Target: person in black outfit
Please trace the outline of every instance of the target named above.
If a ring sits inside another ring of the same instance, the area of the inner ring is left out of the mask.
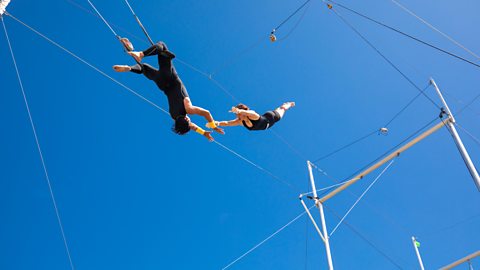
[[[113,66],[114,70],[118,72],[133,72],[138,74],[142,74],[150,80],[154,81],[160,90],[161,89],[167,97],[169,106],[169,111],[170,115],[175,122],[171,130],[180,135],[186,134],[189,130],[194,130],[213,142],[211,131],[206,131],[201,128],[192,122],[187,114],[203,116],[208,122],[207,126],[220,134],[224,134],[223,129],[217,127],[213,118],[209,111],[197,106],[193,106],[185,87],[178,75],[172,61],[175,55],[169,51],[165,43],[159,42],[153,45],[146,50],[137,52],[133,51],[133,47],[127,39],[124,38],[120,40],[128,51],[127,53],[133,57],[138,63],[132,66],[124,65],[117,65]],[[148,64],[141,62],[143,57],[157,55],[159,66],[158,70]]]
[[[275,110],[267,112],[260,116],[256,111],[252,110],[247,106],[243,104],[239,104],[232,108],[230,112],[236,114],[236,119],[228,121],[222,121],[215,123],[219,126],[225,127],[226,126],[235,126],[242,125],[250,131],[265,130],[271,127],[282,118],[287,110],[295,106],[295,102],[286,102]]]

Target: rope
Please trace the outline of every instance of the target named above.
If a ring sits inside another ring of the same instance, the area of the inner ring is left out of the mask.
[[[215,85],[225,93],[232,99],[237,102],[241,101],[233,95],[230,91],[219,82],[215,79],[213,77],[218,71],[209,74],[180,59],[177,57],[177,61],[191,69],[196,72],[206,77]],[[135,13],[128,0],[125,0],[126,4],[137,20],[140,26],[144,32],[151,44],[153,44],[153,42],[148,34],[146,30],[143,26],[138,17]],[[99,19],[100,17],[118,38],[120,37],[113,31],[108,22],[100,13],[93,4],[93,3],[88,0],[88,1],[98,15]],[[258,46],[259,42],[263,40],[263,36],[261,39],[239,54],[236,58],[238,58],[254,48]],[[297,154],[301,155],[299,151],[293,148],[285,139],[281,138],[281,136],[274,132],[274,134],[278,137],[293,151]],[[79,7],[76,3],[71,0],[66,0],[72,3]],[[232,59],[229,64],[222,67],[225,68],[233,62]],[[274,178],[279,179],[276,175]],[[108,75],[104,74],[105,76],[109,77]],[[151,104],[155,106],[157,105]],[[158,108],[162,110],[164,109]],[[291,186],[290,184],[287,185]]]
[[[359,202],[370,189],[384,173],[392,164],[394,161],[393,159],[382,171],[367,188],[360,196],[355,202],[352,206],[341,219],[331,232],[329,237],[331,237],[337,229],[342,223],[349,214],[353,209]]]
[[[125,2],[129,8],[137,22],[141,28],[143,32],[151,44],[152,45],[154,44],[153,40],[152,40],[147,31],[141,22],[139,18],[134,11],[128,1],[129,0],[125,0]]]
[[[476,100],[480,98],[480,94],[479,94],[475,97],[463,107],[457,112],[456,113],[456,114],[460,114],[474,103]]]
[[[378,132],[378,130],[375,130],[339,148],[315,160],[311,163],[315,163],[322,160],[327,158],[351,146],[362,141],[367,138]],[[429,84],[423,89],[398,112],[383,126],[387,127],[397,118],[421,95],[425,95],[425,91],[429,88],[430,84]],[[322,172],[323,173],[324,172],[320,170],[320,172]]]
[[[27,28],[46,40],[57,47],[86,65],[117,84],[130,92],[139,98],[146,102],[165,113],[168,114],[166,110],[157,105],[153,102],[137,92],[120,82],[110,76],[95,66],[83,59],[64,47],[49,38],[33,28],[28,25],[17,18],[10,14],[9,16]]]
[[[271,133],[272,133],[281,141],[294,153],[300,158],[303,160],[308,160],[308,158],[304,155],[297,149],[284,138],[273,129],[270,129]]]
[[[285,36],[277,40],[279,42],[285,41],[297,28],[303,20],[310,6],[307,6],[304,10],[302,14],[295,24]]]
[[[217,69],[214,70],[211,74],[211,76],[216,75],[221,71],[225,70],[229,67],[233,65],[236,61],[245,55],[249,52],[256,48],[263,42],[265,38],[263,35],[255,41],[250,45],[241,51],[229,58],[222,62]]]
[[[354,233],[367,243],[381,255],[385,258],[393,265],[399,269],[404,269],[397,262],[383,251],[375,244],[365,236],[362,234],[352,225],[345,221],[343,223]],[[340,216],[332,209],[331,209],[326,205],[323,206],[332,213],[338,218],[340,218]]]
[[[287,21],[288,21],[304,7],[312,0],[307,0],[285,19],[276,27],[271,31],[274,32],[284,25]]]
[[[90,9],[84,7],[78,3],[72,0],[64,0],[73,6],[89,14],[101,19],[102,18]],[[139,41],[145,42],[148,43],[146,41],[134,34],[130,32],[124,28],[116,24],[109,22],[109,25],[113,26],[111,27],[117,29],[127,34],[135,39]]]
[[[419,20],[433,30],[437,32],[467,52],[478,59],[480,59],[480,57],[476,54],[457,41],[434,26],[413,12],[398,2],[394,0],[391,0],[393,3],[411,15]]]
[[[30,110],[28,101],[20,75],[11,43],[8,34],[6,26],[2,16],[0,16],[10,51],[15,69],[21,90],[23,98],[27,111],[30,123],[33,133],[35,141],[40,158],[43,169],[52,201],[57,220],[59,225],[62,237],[71,269],[74,270],[74,267],[65,233],[56,201],[53,191],[47,168],[39,141],[36,130],[32,115]],[[4,14],[9,15],[8,12]]]
[[[425,88],[413,98],[398,112],[384,125],[384,127],[388,127],[394,120],[408,108],[419,96],[423,95],[425,91],[429,88],[431,84],[429,83]]]
[[[362,171],[369,167],[381,159],[386,156],[401,145],[403,144],[419,133],[438,119],[437,118],[436,116],[435,118],[419,129],[414,132],[399,143],[386,151],[381,155],[374,160],[357,171],[348,177],[348,179],[356,175]]]
[[[283,226],[272,234],[260,242],[243,254],[234,260],[224,267],[221,269],[223,270],[227,269],[249,254],[279,233],[296,221],[306,213],[306,211],[304,211],[296,217]],[[314,205],[309,208],[310,209],[314,207]]]
[[[203,71],[189,63],[186,62],[182,60],[178,57],[174,58],[183,65],[192,70],[209,79],[210,80],[218,87],[233,98],[235,99],[235,97],[219,82],[213,78],[212,79],[212,74],[209,74]],[[70,0],[65,0],[69,3],[85,12],[86,12],[99,18],[103,18],[102,17],[94,13],[75,2],[76,1]],[[131,33],[123,28],[120,27],[114,24],[109,22],[109,25],[112,25],[124,32],[130,36],[134,37],[137,40],[145,43],[149,43],[149,41],[147,41]]]
[[[213,142],[226,150],[231,153],[250,164],[260,170],[269,175],[273,178],[289,187],[293,189],[294,187],[293,185],[279,177],[275,175],[269,171],[258,165],[241,155],[217,141],[215,141]]]
[[[365,139],[378,132],[378,129],[375,130],[351,142],[329,153],[311,162],[314,163],[315,163],[322,160],[327,158],[349,147]]]
[[[438,47],[429,43],[397,29],[387,25],[374,19],[360,13],[343,5],[330,0],[329,1],[359,16],[377,24],[391,30],[409,38],[418,42],[434,49],[443,53],[451,56],[467,63],[480,68],[480,65],[464,58],[448,51]]]
[[[119,36],[113,29],[110,25],[104,18],[101,14],[97,9],[93,3],[89,0],[86,1],[91,5],[91,6],[97,14],[103,21],[111,31],[117,38],[121,38]]]
[[[335,9],[333,7],[332,9],[337,16],[350,28],[363,40],[373,49],[388,63],[405,79],[415,88],[420,92],[422,92],[422,88],[421,90],[418,85],[417,85],[404,73],[388,58],[377,48],[362,34],[349,22]],[[429,97],[423,93],[424,96],[435,106],[439,109],[441,108]]]
[[[260,37],[260,38],[245,49],[241,51],[236,55],[225,61],[220,65],[220,67],[215,70],[211,75],[215,75],[229,67],[238,60],[238,59],[246,54],[258,46],[264,40],[264,36]],[[289,20],[304,7],[312,0],[308,0],[304,3],[293,13],[278,26],[272,30],[272,34],[273,33],[277,30],[285,23]],[[292,32],[296,29],[303,19],[306,14],[308,7],[304,11],[304,12],[294,26],[283,38],[278,40],[279,41],[283,41],[289,37]]]
[[[459,127],[468,135],[480,146],[480,140],[467,130],[456,122],[455,121],[455,125]]]
[[[7,14],[12,18],[43,38],[83,63],[117,84],[130,92],[139,98],[168,115],[169,115],[168,111],[167,111],[137,92],[120,82],[116,80],[107,74],[88,62],[49,38],[47,37],[10,14]],[[286,185],[293,189],[294,187],[293,185],[284,180],[267,170],[253,162],[224,145],[219,142],[213,141],[218,145],[238,157],[247,162],[258,169],[269,175],[273,178]]]
[[[348,181],[341,182],[327,187],[321,188],[316,190],[317,192],[326,190],[342,185],[347,183],[353,180],[346,180]],[[312,192],[308,192],[300,194],[303,196],[308,195],[313,193],[313,190]]]
[[[325,171],[314,164],[310,162],[311,165],[318,171],[328,178],[338,183],[339,181],[335,178],[326,173]]]

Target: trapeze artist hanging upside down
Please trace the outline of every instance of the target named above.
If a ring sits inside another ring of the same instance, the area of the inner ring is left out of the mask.
[[[182,135],[192,130],[204,136],[211,141],[215,140],[211,135],[211,131],[205,131],[190,120],[187,114],[203,116],[208,121],[207,126],[220,134],[224,134],[223,129],[219,128],[213,118],[209,111],[203,108],[193,105],[189,97],[187,90],[178,75],[172,61],[175,55],[169,51],[165,43],[159,42],[155,44],[143,51],[133,51],[133,46],[128,39],[122,37],[121,41],[126,49],[128,54],[136,60],[137,64],[132,66],[124,65],[114,65],[113,69],[118,72],[133,72],[138,74],[142,74],[150,80],[154,81],[160,90],[162,90],[167,97],[169,105],[169,113],[175,122],[172,129],[176,134]],[[159,69],[158,70],[148,64],[141,62],[143,57],[157,55],[158,59]]]

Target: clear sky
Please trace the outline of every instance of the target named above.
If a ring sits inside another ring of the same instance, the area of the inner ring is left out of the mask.
[[[419,92],[319,1],[311,1],[302,20],[303,10],[277,31],[279,42],[269,43],[268,33],[304,1],[176,1],[132,0],[131,4],[154,40],[165,40],[178,59],[174,62],[194,104],[208,108],[217,120],[231,119],[229,108],[240,100],[259,112],[273,109],[288,100],[298,103],[272,130],[252,133],[241,127],[228,128],[224,136],[214,135],[219,142],[289,183],[291,187],[195,133],[180,137],[170,132],[171,118],[40,37],[9,17],[4,17],[32,113],[75,269],[221,269],[303,212],[297,194],[309,191],[306,159],[314,160],[383,126]],[[480,249],[480,196],[447,130],[443,128],[399,157],[353,210],[346,220],[330,238],[334,264],[337,269],[419,269],[410,236],[418,236],[426,269],[435,269]],[[35,269],[66,269],[70,267],[5,36],[0,34],[0,220],[0,269],[12,270]],[[162,107],[167,109],[166,99],[153,83],[135,74],[117,74],[111,68],[112,64],[133,64],[104,23],[92,14],[87,1],[76,0],[34,1],[13,0],[8,9],[10,13],[116,79]],[[447,56],[335,7],[346,18],[422,89],[433,76],[443,91],[453,111],[457,111],[479,94],[480,69]],[[316,164],[332,177],[314,172],[318,189],[345,179],[436,117],[440,111],[422,96],[388,126],[388,136],[374,135]],[[327,269],[324,246],[304,216],[228,269]],[[480,53],[478,1],[424,1],[402,0],[405,5],[476,53]],[[397,7],[389,0],[345,1],[347,6],[476,62],[480,61]],[[93,1],[119,34],[130,38],[138,50],[148,45],[124,1]],[[326,203],[326,219],[330,230],[381,171],[378,170]],[[458,124],[479,140],[480,104],[478,100],[457,116]],[[459,129],[474,162],[480,165],[480,143]],[[213,82],[181,61],[209,74],[236,98],[230,97]],[[425,93],[438,102],[431,86]],[[480,268],[480,259],[476,259],[473,266]],[[193,118],[202,126],[204,120]]]

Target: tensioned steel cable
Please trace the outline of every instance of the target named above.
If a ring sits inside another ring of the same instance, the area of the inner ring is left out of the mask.
[[[328,0],[330,2],[337,6],[338,6],[355,14],[359,16],[377,24],[381,26],[391,30],[409,38],[418,42],[434,49],[457,59],[465,62],[469,64],[477,67],[480,68],[480,64],[478,64],[462,57],[456,54],[450,52],[444,49],[438,47],[432,44],[422,40],[404,32],[392,27],[387,25],[372,18],[354,10],[334,1]]]
[[[229,268],[243,258],[265,243],[279,233],[285,229],[296,221],[303,216],[306,212],[307,211],[304,211],[279,229],[269,236],[254,246],[246,252],[222,268],[222,270],[228,269]],[[309,208],[309,210],[313,208],[316,205],[314,205]]]
[[[0,16],[3,26],[8,44],[14,65],[17,76],[21,90],[23,98],[27,111],[30,123],[33,133],[35,141],[40,158],[43,169],[51,198],[56,216],[59,226],[62,238],[71,269],[73,270],[75,269],[71,255],[67,239],[64,230],[59,211],[54,194],[51,183],[49,175],[43,154],[40,144],[36,129],[30,109],[28,101],[23,85],[16,61],[12,46],[11,45],[6,26],[2,16]],[[10,15],[5,12],[4,15]]]
[[[351,212],[353,209],[360,201],[371,188],[389,168],[395,160],[396,159],[394,159],[390,161],[390,162],[372,182],[363,193],[359,196],[355,202],[346,213],[340,220],[338,223],[330,233],[330,238],[338,228],[346,218]]]
[[[430,83],[425,87],[424,87],[420,93],[419,93],[413,98],[397,113],[384,125],[384,127],[388,127],[391,123],[403,113],[416,99],[425,93],[425,91],[429,88],[431,84]]]
[[[102,75],[120,86],[144,101],[168,115],[169,115],[168,111],[167,111],[142,95],[120,82],[115,79],[88,62],[54,41],[38,31],[28,25],[12,15],[8,14],[10,17],[49,42],[67,53],[79,61],[83,63]],[[216,144],[257,168],[270,176],[276,180],[292,189],[296,188],[294,185],[279,177],[274,174],[268,170],[251,161],[228,147],[216,141],[215,142]]]
[[[307,0],[301,5],[292,13],[285,19],[276,27],[272,30],[274,32],[280,28],[287,22],[303,8],[312,0]]]
[[[347,20],[334,8],[332,8],[332,9],[337,16],[365,42],[373,49],[389,64],[406,80],[416,89],[421,93],[422,93],[422,89],[416,84],[403,72],[384,54],[371,42],[355,27]],[[428,96],[424,93],[423,94],[433,105],[439,109],[441,107],[437,105],[435,101],[434,101]]]
[[[399,269],[404,269],[403,267],[399,265],[396,261],[385,252],[383,251],[374,243],[365,236],[358,230],[352,225],[345,221],[342,223],[345,224],[349,229],[363,240],[368,244],[381,255],[385,258],[392,264]],[[326,205],[323,206],[328,210],[328,211],[332,213],[338,218],[340,218],[340,215]]]
[[[327,158],[349,147],[359,142],[364,140],[369,137],[378,132],[378,128],[373,131],[368,133],[369,134],[364,135],[357,139],[335,150],[321,157],[316,159],[317,160],[312,161],[312,163],[315,163],[322,160]]]
[[[419,20],[430,28],[443,36],[462,49],[466,51],[466,52],[480,60],[480,56],[479,56],[475,53],[450,36],[443,32],[415,13],[397,1],[393,0],[390,1],[392,2],[406,12]]]
[[[386,156],[403,144],[412,138],[430,125],[438,119],[438,117],[435,117],[435,118],[419,129],[414,132],[399,143],[386,151],[381,155],[374,160],[352,174],[346,179],[349,179],[374,164],[378,161]]]

